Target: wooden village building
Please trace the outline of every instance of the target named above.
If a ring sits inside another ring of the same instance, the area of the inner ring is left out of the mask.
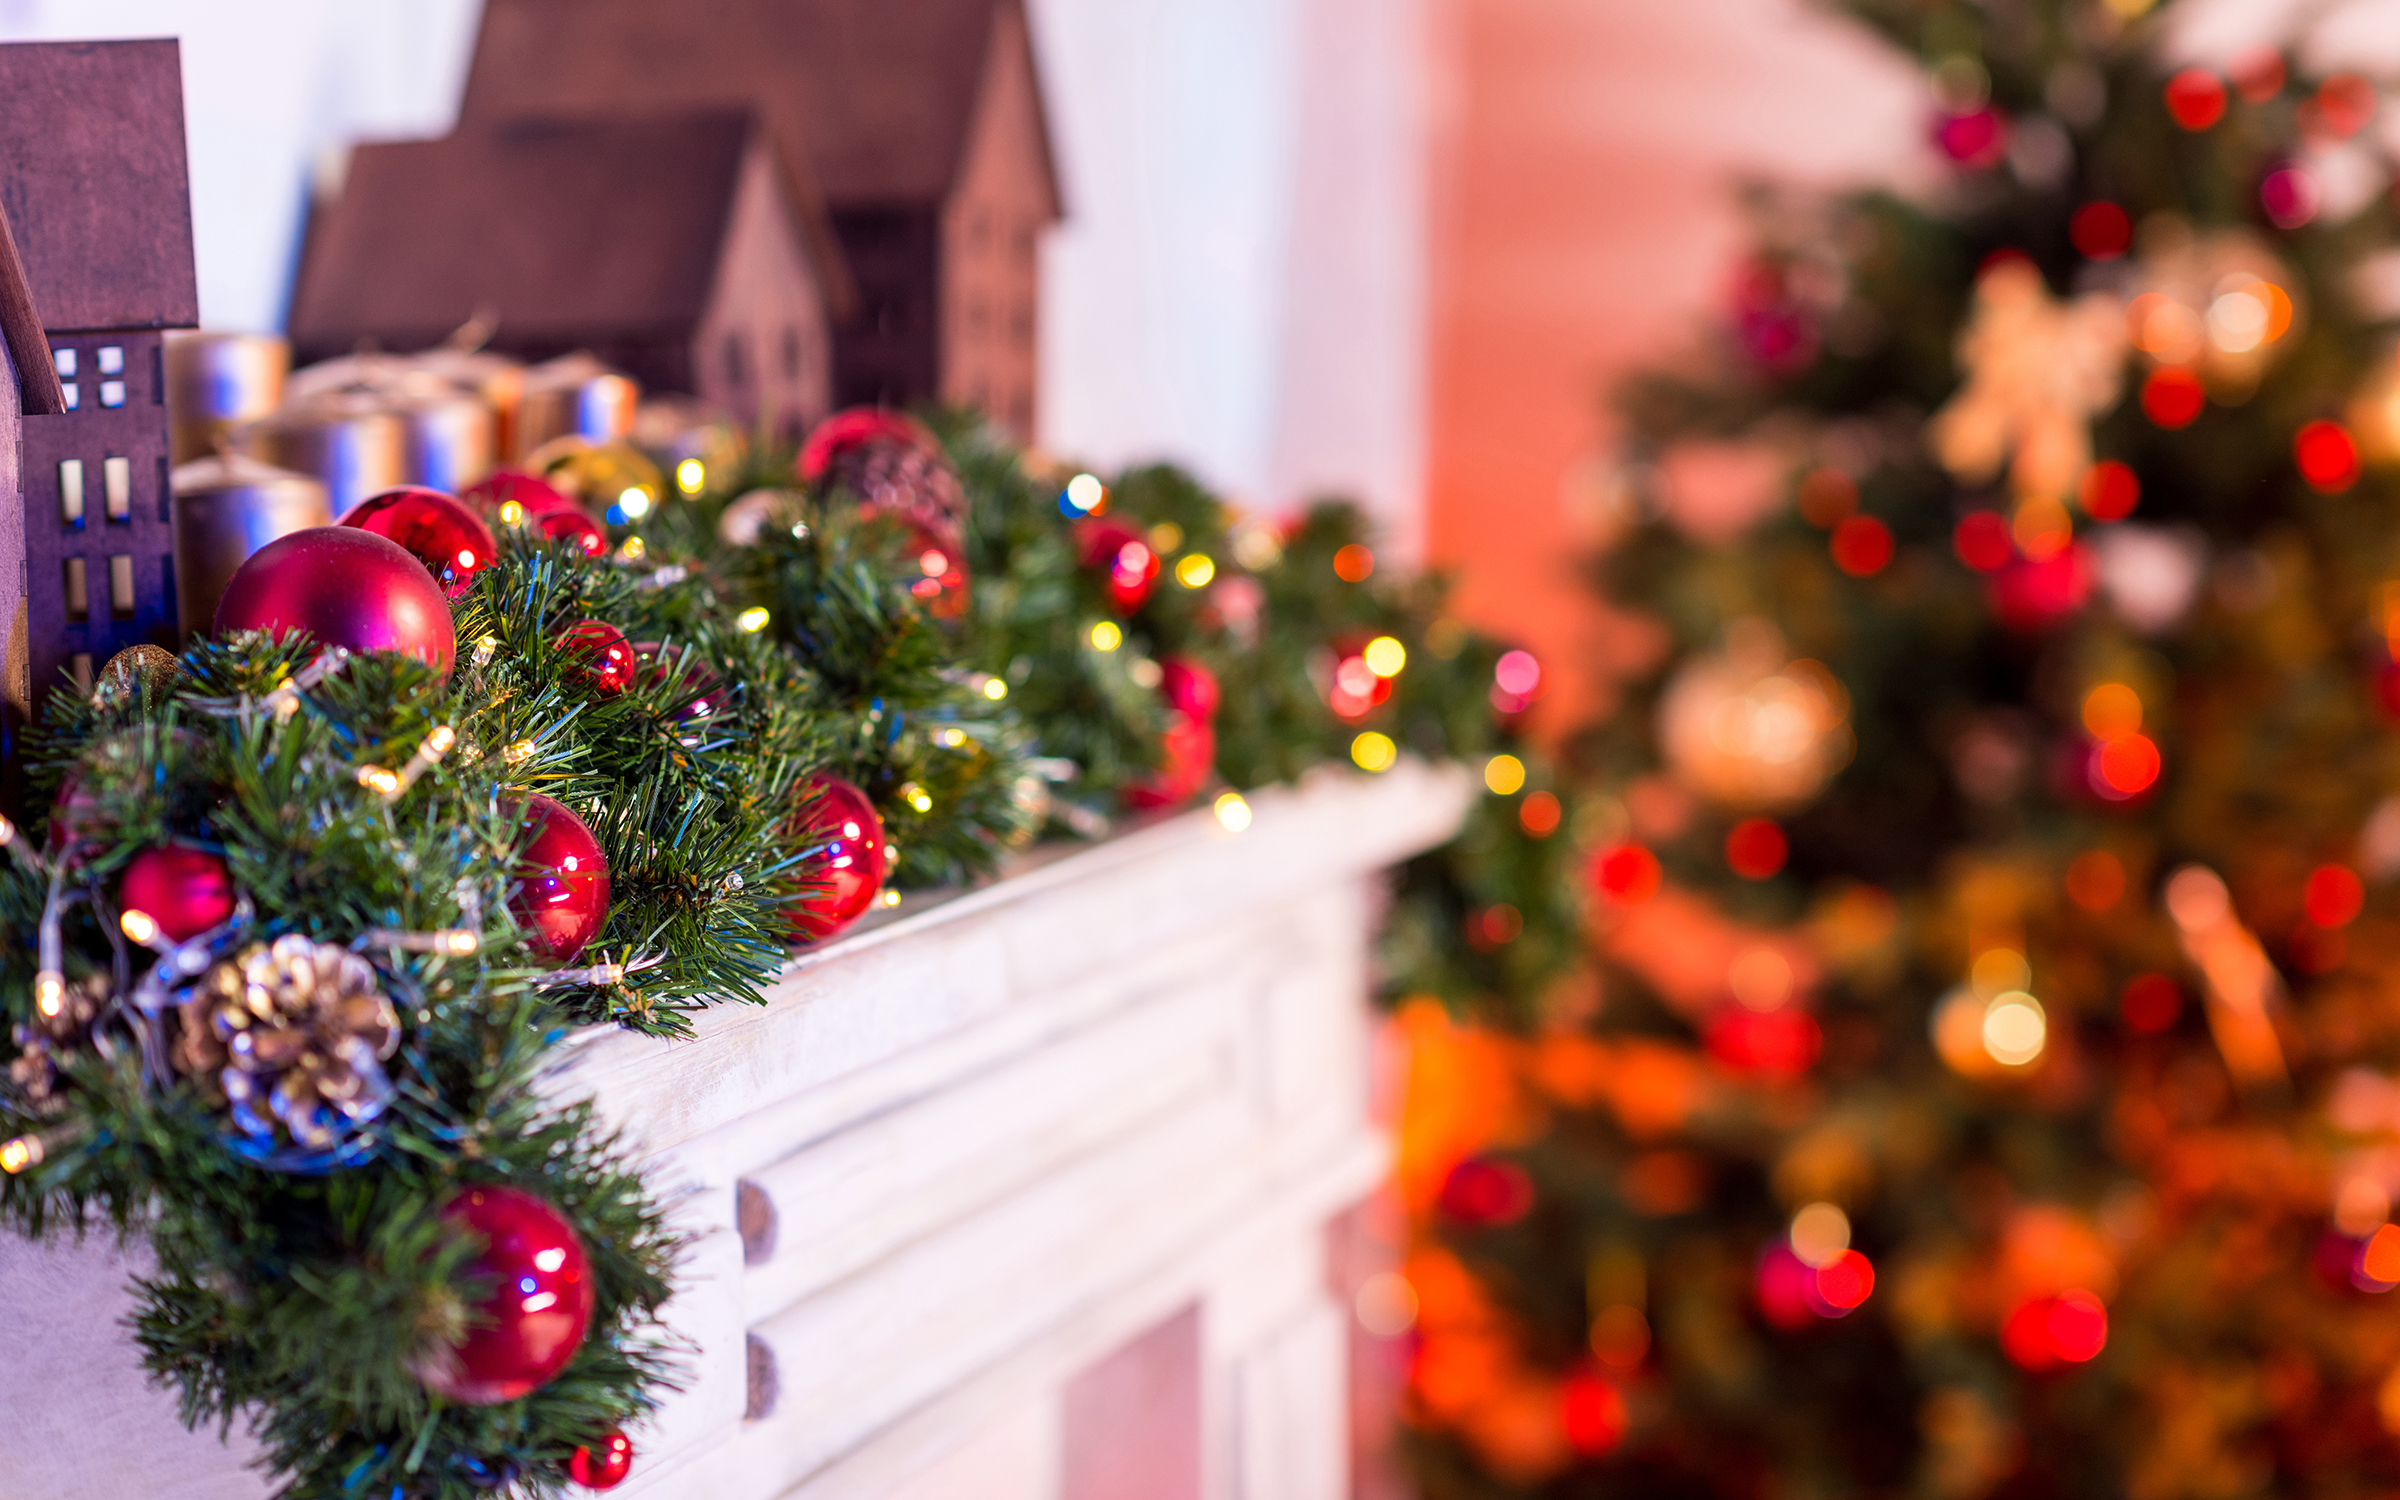
[[[490,327],[489,348],[533,361],[585,349],[656,390],[693,393],[735,416],[794,436],[833,409],[832,325],[853,303],[845,268],[773,138],[746,109],[625,119],[520,121],[463,130],[442,140],[367,144],[353,150],[339,195],[316,205],[287,324],[297,358],[307,362],[369,346],[404,352],[435,346],[470,320]]]
[[[835,330],[834,393],[836,404],[940,402],[976,407],[1025,440],[1034,435],[1039,305],[1036,245],[1062,211],[1055,161],[1022,0],[685,0],[487,0],[462,110],[462,132],[537,117],[613,118],[727,105],[757,109],[783,150],[821,195],[859,294],[859,313]]]
[[[0,45],[0,284],[0,561],[0,625],[7,633],[0,697],[11,771],[18,731],[53,689],[71,682],[87,688],[107,658],[133,644],[177,645],[163,331],[197,324],[197,309],[178,43],[171,40]]]

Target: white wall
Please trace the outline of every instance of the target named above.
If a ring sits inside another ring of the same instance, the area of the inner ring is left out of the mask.
[[[1072,216],[1046,254],[1043,444],[1097,463],[1176,457],[1243,498],[1277,504],[1325,487],[1365,493],[1412,538],[1419,483],[1422,296],[1418,119],[1420,0],[1031,0]],[[437,135],[451,127],[474,39],[476,0],[0,0],[0,40],[175,35],[183,40],[202,319],[214,328],[273,329],[283,312],[310,171],[326,152],[355,137]]]

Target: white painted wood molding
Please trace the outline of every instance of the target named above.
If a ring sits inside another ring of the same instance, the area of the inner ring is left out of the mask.
[[[1386,1172],[1388,1148],[1366,1113],[1368,955],[1383,868],[1449,836],[1473,789],[1464,770],[1406,762],[1378,778],[1333,771],[1254,797],[1251,827],[1230,833],[1205,809],[1140,827],[1094,847],[1040,851],[984,889],[912,899],[877,925],[796,959],[762,1007],[719,1007],[679,1044],[596,1030],[573,1040],[546,1086],[560,1097],[589,1096],[630,1135],[697,1242],[668,1318],[697,1347],[686,1388],[642,1431],[624,1500],[1114,1500],[1075,1426],[1098,1381],[1190,1352],[1198,1472],[1139,1491],[1166,1500],[1338,1500],[1346,1488],[1343,1307],[1327,1285],[1324,1227]],[[183,1432],[165,1393],[145,1387],[123,1326],[129,1258],[94,1241],[37,1247],[0,1239],[0,1298],[13,1351],[0,1368],[0,1496],[71,1500],[250,1500],[267,1494],[243,1441]]]

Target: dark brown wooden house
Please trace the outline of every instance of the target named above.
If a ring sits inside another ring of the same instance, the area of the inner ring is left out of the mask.
[[[8,633],[0,690],[12,766],[16,732],[54,688],[70,681],[88,686],[98,665],[134,643],[177,646],[168,430],[163,371],[163,331],[197,324],[197,311],[178,44],[173,40],[0,45],[0,324],[9,359],[0,417],[0,501],[0,588],[0,624]]]
[[[1062,210],[1049,133],[1022,0],[487,0],[462,112],[463,127],[538,116],[598,116],[732,104],[756,107],[794,160],[805,162],[822,193],[860,295],[860,313],[836,331],[835,394],[840,405],[936,400],[978,407],[1025,438],[1034,431],[1039,310],[1036,244]]]
[[[302,361],[348,353],[364,344],[400,352],[431,347],[474,318],[494,328],[488,347],[534,361],[586,349],[655,390],[695,394],[737,417],[797,433],[832,409],[832,321],[851,301],[848,280],[829,238],[813,235],[792,174],[771,136],[744,111],[585,122],[541,121],[465,129],[443,140],[360,145],[352,154],[340,194],[315,206],[287,326]]]

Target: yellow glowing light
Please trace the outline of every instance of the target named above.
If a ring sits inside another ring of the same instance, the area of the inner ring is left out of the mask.
[[[646,489],[635,486],[624,489],[618,497],[617,505],[628,519],[638,520],[648,513],[653,502]]]
[[[1526,780],[1526,770],[1521,760],[1513,755],[1502,754],[1490,758],[1484,770],[1484,781],[1490,792],[1499,795],[1511,795],[1522,788]]]
[[[520,502],[511,500],[505,502],[499,507],[498,515],[504,524],[515,525],[523,521],[526,514],[524,507]]]
[[[903,785],[900,790],[903,800],[917,812],[921,814],[929,812],[933,805],[933,798],[920,786],[912,782]]]
[[[479,946],[479,935],[470,929],[451,929],[441,935],[441,943],[443,950],[455,956],[465,956],[473,954]]]
[[[558,1302],[557,1293],[544,1291],[522,1298],[522,1312],[529,1314],[538,1313],[546,1310]]]
[[[16,1175],[39,1165],[43,1159],[44,1151],[41,1141],[36,1136],[22,1136],[0,1144],[0,1172]]]
[[[1184,540],[1184,531],[1178,524],[1171,521],[1162,521],[1150,528],[1147,534],[1147,539],[1152,551],[1163,557],[1170,555],[1180,548]]]
[[[1397,676],[1405,666],[1407,655],[1405,646],[1396,638],[1386,635],[1371,640],[1363,649],[1362,656],[1367,666],[1376,676],[1387,679]]]
[[[939,732],[935,737],[938,744],[948,748],[956,748],[965,744],[967,737],[964,732],[956,728],[948,728]]]
[[[754,606],[741,612],[736,619],[737,626],[746,633],[757,633],[765,628],[771,618],[768,609]]]
[[[149,914],[137,909],[128,909],[120,915],[119,924],[125,936],[134,942],[148,946],[159,934],[159,925]]]
[[[1350,748],[1351,759],[1363,770],[1379,773],[1389,769],[1397,761],[1397,747],[1389,737],[1379,732],[1367,731],[1354,738]]]
[[[506,746],[503,751],[504,760],[511,766],[517,765],[528,759],[536,753],[537,747],[532,739],[522,739]]]
[[[1008,689],[1006,682],[997,677],[986,677],[982,684],[981,691],[989,700],[999,701],[1007,697]]]
[[[894,890],[887,890],[882,893],[880,900],[884,906],[897,906],[901,899],[900,893]]]
[[[2025,1067],[2040,1056],[2046,1044],[2047,1019],[2039,1001],[2022,990],[2003,992],[1986,1005],[1981,1031],[1983,1046],[1993,1060],[2007,1067]]]
[[[1795,1214],[1789,1229],[1789,1240],[1794,1254],[1807,1265],[1820,1268],[1830,1264],[1848,1250],[1852,1236],[1852,1226],[1845,1212],[1837,1205],[1827,1202],[1817,1202],[1806,1205]]]
[[[16,827],[13,822],[4,816],[0,816],[0,848],[14,841],[16,831]]]
[[[2136,733],[2142,726],[2143,704],[2133,689],[2123,683],[2105,683],[2091,690],[2083,701],[2082,718],[2086,728],[2095,739],[2109,740]]]
[[[1213,560],[1208,555],[1195,553],[1184,558],[1177,563],[1174,575],[1180,584],[1189,589],[1197,589],[1207,586],[1212,580],[1216,569]]]
[[[2031,982],[2031,969],[2024,956],[2012,948],[1996,947],[1985,950],[1973,961],[1970,973],[1972,987],[1978,995],[1988,997],[2008,991],[2027,989]]]
[[[387,768],[376,766],[363,766],[357,771],[356,777],[359,784],[387,797],[395,796],[402,789],[399,776]]]
[[[64,976],[56,971],[39,971],[36,976],[34,989],[37,1007],[43,1016],[53,1018],[60,1016],[64,1007]]]
[[[1252,811],[1246,800],[1237,793],[1229,791],[1220,795],[1214,802],[1214,814],[1223,827],[1232,832],[1241,832],[1249,826],[1252,820]]]
[[[427,735],[420,752],[432,758],[438,758],[446,754],[456,743],[456,734],[454,728],[448,725],[436,725]]]
[[[1247,523],[1235,533],[1233,547],[1237,562],[1256,573],[1274,567],[1283,555],[1281,543],[1272,525],[1262,522]]]
[[[1112,652],[1118,649],[1123,640],[1123,632],[1114,622],[1100,621],[1090,626],[1089,639],[1091,644],[1097,651]]]
[[[706,481],[706,466],[698,459],[684,459],[676,468],[675,475],[679,490],[687,496],[696,496],[704,489]]]
[[[628,536],[619,549],[619,556],[628,561],[640,560],[645,554],[646,548],[642,538],[638,536]]]
[[[1789,1000],[1795,988],[1796,980],[1789,961],[1773,947],[1759,946],[1744,950],[1727,968],[1727,985],[1737,1002],[1747,1009],[1763,1013],[1779,1009]]]
[[[1088,473],[1079,473],[1069,480],[1065,489],[1065,496],[1069,504],[1078,511],[1088,513],[1095,509],[1101,502],[1105,493],[1104,487],[1097,477]]]

